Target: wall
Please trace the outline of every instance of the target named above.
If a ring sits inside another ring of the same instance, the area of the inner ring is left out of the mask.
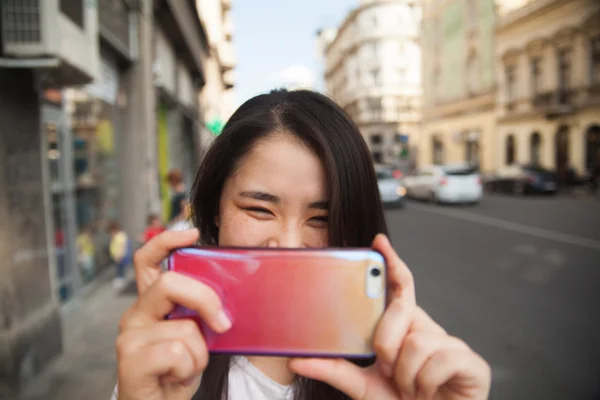
[[[530,163],[530,135],[537,131],[541,136],[541,162],[544,167],[557,169],[555,154],[556,150],[555,140],[556,134],[562,125],[569,129],[569,164],[580,174],[585,173],[586,139],[587,128],[595,124],[600,125],[600,97],[592,87],[590,68],[590,38],[600,34],[600,29],[594,19],[600,17],[600,3],[587,0],[558,0],[553,2],[540,0],[513,11],[500,20],[497,35],[496,53],[498,90],[496,103],[499,122],[497,143],[498,147],[498,166],[506,165],[506,138],[514,133],[517,147],[516,162]],[[567,89],[572,93],[568,101],[568,111],[551,116],[551,111],[559,109],[556,105],[544,105],[540,99],[544,97],[553,99],[559,89],[557,50],[562,47],[572,48],[570,84]],[[539,58],[541,71],[540,85],[534,93],[531,62],[533,57]],[[509,101],[506,74],[506,66],[513,66],[516,72],[513,98]]]
[[[586,135],[589,128],[594,125],[600,125],[600,105],[578,113],[572,117],[548,121],[540,116],[509,122],[501,123],[498,128],[497,144],[498,152],[497,166],[506,165],[506,139],[510,134],[514,135],[516,142],[516,163],[531,163],[530,152],[530,135],[537,131],[541,136],[541,166],[552,169],[556,168],[555,157],[556,148],[555,143],[556,134],[561,126],[569,127],[569,161],[579,174],[585,173],[586,142]]]
[[[61,328],[57,302],[53,295],[49,272],[49,256],[45,208],[46,188],[42,164],[47,159],[40,136],[40,102],[34,83],[33,73],[28,70],[5,70],[0,71],[0,168],[0,257],[3,261],[0,265],[0,397],[11,397],[10,393],[36,374],[55,356],[61,352]]]
[[[444,146],[445,161],[447,163],[465,162],[465,144],[463,140],[458,140],[456,135],[474,131],[480,132],[479,141],[479,155],[482,171],[489,172],[494,170],[496,165],[497,152],[496,145],[496,118],[493,109],[489,111],[428,122],[420,135],[418,158],[419,165],[425,165],[433,163],[432,150],[432,138],[435,134],[440,138]]]

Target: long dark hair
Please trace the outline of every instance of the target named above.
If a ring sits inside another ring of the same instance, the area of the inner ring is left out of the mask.
[[[329,203],[328,218],[329,246],[368,247],[377,233],[388,233],[372,160],[368,148],[357,127],[343,110],[324,95],[306,90],[291,91],[276,90],[247,100],[231,117],[206,154],[197,174],[192,192],[193,219],[200,232],[201,242],[206,245],[218,245],[218,228],[215,223],[215,218],[218,214],[221,193],[226,179],[234,173],[250,150],[260,141],[277,132],[284,132],[292,135],[305,144],[320,158],[326,171]],[[212,355],[195,398],[201,400],[219,400],[227,398],[228,375],[231,360],[229,356]],[[295,399],[348,399],[344,394],[321,382],[299,377],[293,383]],[[374,360],[350,360],[363,366],[372,364]],[[275,172],[265,170],[265,174]]]

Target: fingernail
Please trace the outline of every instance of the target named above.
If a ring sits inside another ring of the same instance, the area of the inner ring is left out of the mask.
[[[217,322],[220,327],[221,327],[222,331],[226,331],[230,329],[232,325],[231,321],[227,315],[224,310],[220,310],[217,316]]]

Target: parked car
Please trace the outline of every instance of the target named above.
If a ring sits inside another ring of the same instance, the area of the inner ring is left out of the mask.
[[[391,168],[376,165],[375,167],[379,190],[382,202],[384,205],[397,206],[402,206],[404,202],[406,191],[400,180],[394,177],[394,170]]]
[[[400,180],[404,175],[403,169],[402,167],[398,165],[388,164],[384,164],[376,163],[375,166],[376,171],[382,170],[389,171],[395,179]]]
[[[426,166],[419,168],[416,173],[405,178],[403,181],[407,189],[407,193],[409,197],[418,199],[427,200],[438,203],[479,203],[483,195],[482,180],[477,168],[469,164],[452,164],[448,165],[440,165]]]
[[[494,192],[510,193],[519,195],[523,195],[536,193],[545,194],[543,193],[553,194],[558,191],[557,176],[554,172],[538,166],[528,165],[511,165],[500,169],[486,181],[486,187],[489,191]]]

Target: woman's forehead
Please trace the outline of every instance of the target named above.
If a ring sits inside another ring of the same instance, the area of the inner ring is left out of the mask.
[[[296,140],[286,137],[288,135],[276,135],[271,138],[261,141],[244,159],[240,165],[231,183],[246,190],[255,190],[275,192],[280,193],[271,193],[281,196],[285,194],[322,197],[326,196],[326,175],[321,161],[314,152]]]

